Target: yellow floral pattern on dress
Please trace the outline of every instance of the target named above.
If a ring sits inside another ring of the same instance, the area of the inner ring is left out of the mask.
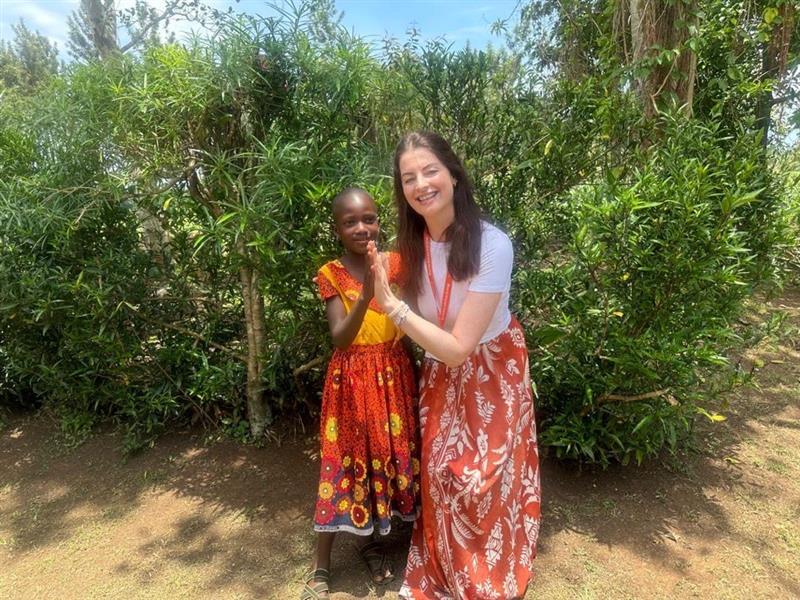
[[[336,442],[338,438],[338,425],[336,417],[329,417],[327,421],[326,420],[325,433],[326,439],[330,442]]]
[[[336,510],[338,514],[345,514],[349,512],[352,503],[348,497],[342,497],[336,504]]]
[[[364,500],[366,493],[364,488],[361,484],[356,484],[353,489],[353,499],[357,502],[361,502]]]
[[[402,418],[396,413],[390,413],[390,424],[391,434],[394,436],[399,436],[402,431],[403,427]]]
[[[334,487],[330,482],[324,481],[319,484],[318,495],[325,500],[330,499],[334,494]]]

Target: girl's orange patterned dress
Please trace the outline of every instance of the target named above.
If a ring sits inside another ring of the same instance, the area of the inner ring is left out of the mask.
[[[367,536],[376,529],[382,534],[389,533],[392,513],[407,521],[416,519],[419,486],[418,433],[414,407],[416,390],[412,365],[400,338],[402,334],[372,300],[359,331],[349,349],[335,349],[329,365],[323,392],[321,423],[321,469],[314,529],[318,531],[345,531]],[[316,280],[323,300],[339,295],[348,313],[361,291],[361,285],[338,260],[327,263],[320,269]],[[390,282],[397,282],[400,272],[400,256],[390,253]]]

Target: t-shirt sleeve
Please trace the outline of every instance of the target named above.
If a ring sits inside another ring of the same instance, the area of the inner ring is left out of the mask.
[[[492,293],[503,292],[510,289],[511,275],[513,264],[513,248],[509,237],[498,229],[492,228],[484,231],[481,246],[481,255],[479,272],[470,282],[468,290],[477,292]]]
[[[326,301],[330,298],[339,294],[336,289],[328,278],[321,268],[314,279],[318,286],[319,295],[322,300]]]

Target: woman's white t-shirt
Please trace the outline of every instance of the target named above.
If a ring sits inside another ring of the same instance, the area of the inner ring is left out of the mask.
[[[468,292],[501,293],[501,297],[493,316],[479,343],[484,343],[492,339],[507,329],[511,321],[509,306],[509,295],[513,262],[513,248],[509,237],[498,228],[486,222],[482,222],[480,267],[478,273],[468,280],[460,281],[453,281],[449,306],[444,326],[448,332],[452,331],[455,321]],[[431,240],[431,260],[438,301],[434,301],[426,267],[423,269],[421,290],[417,300],[419,312],[425,319],[438,325],[437,302],[441,299],[447,271],[447,260],[450,249],[450,242],[438,242]]]

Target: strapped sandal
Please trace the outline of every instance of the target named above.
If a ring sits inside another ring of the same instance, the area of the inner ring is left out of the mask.
[[[378,584],[386,584],[394,580],[395,576],[392,570],[392,565],[391,561],[379,543],[375,541],[371,541],[358,548],[359,554],[369,570],[373,583]]]
[[[323,600],[329,597],[329,582],[330,574],[329,570],[322,568],[318,568],[306,574],[304,578],[305,583],[300,596],[300,600]]]

